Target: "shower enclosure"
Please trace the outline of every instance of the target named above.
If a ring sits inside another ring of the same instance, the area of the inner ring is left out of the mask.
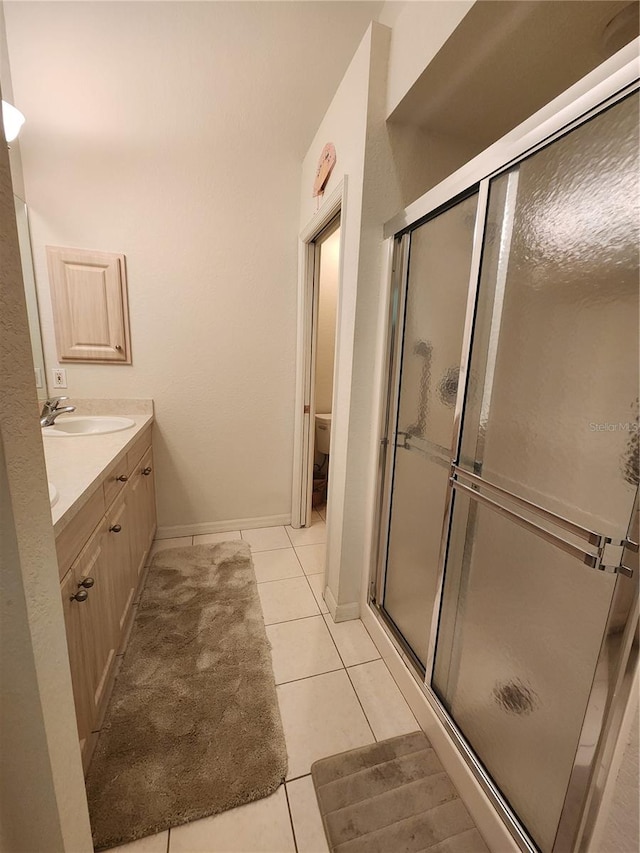
[[[413,205],[388,227],[395,241],[390,322],[389,385],[381,454],[378,565],[371,587],[371,602],[442,720],[523,850],[562,853],[586,849],[607,759],[638,650],[638,147],[637,73],[631,62],[519,134],[512,134]]]

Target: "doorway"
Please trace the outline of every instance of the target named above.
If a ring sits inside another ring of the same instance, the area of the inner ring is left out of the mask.
[[[314,327],[312,335],[312,378],[310,445],[313,449],[309,456],[310,470],[307,475],[306,520],[308,525],[312,512],[317,512],[325,521],[328,493],[335,363],[336,331],[339,288],[339,259],[341,232],[339,215],[330,224],[315,241],[317,275],[314,275]]]
[[[297,425],[294,458],[292,527],[309,527],[318,517],[327,523],[331,488],[331,439],[334,428],[338,328],[340,311],[342,230],[341,225],[343,186],[341,185],[320,209],[301,237],[301,272],[299,298],[299,324],[298,361],[299,375],[296,414]]]
[[[380,492],[379,563],[370,600],[455,742],[524,851],[558,853],[585,849],[588,810],[597,799],[596,779],[638,654],[638,450],[637,433],[638,263],[634,209],[639,152],[637,70],[629,64],[624,73],[607,78],[534,132],[493,147],[467,166],[464,184],[458,173],[414,205],[412,221],[394,230],[396,276],[390,316],[390,371]]]

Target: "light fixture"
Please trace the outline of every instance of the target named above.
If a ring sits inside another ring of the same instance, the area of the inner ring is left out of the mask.
[[[10,142],[16,139],[25,120],[25,116],[14,106],[2,99],[2,117],[6,141]]]

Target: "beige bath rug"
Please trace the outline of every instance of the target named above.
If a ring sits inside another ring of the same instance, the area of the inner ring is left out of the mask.
[[[317,761],[312,765],[311,772],[331,853],[456,853],[490,853],[424,733],[414,732]]]
[[[275,791],[286,775],[287,759],[269,648],[248,544],[238,541],[160,551],[153,559],[128,646],[88,774],[87,788],[95,849],[114,846],[265,797]]]

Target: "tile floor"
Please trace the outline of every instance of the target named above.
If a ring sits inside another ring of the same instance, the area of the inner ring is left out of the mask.
[[[418,724],[360,620],[334,624],[323,600],[323,584],[325,528],[324,511],[314,512],[310,528],[275,527],[155,541],[152,552],[182,545],[210,543],[240,537],[250,543],[267,632],[272,648],[273,665],[289,761],[287,781],[271,797],[119,847],[117,853],[297,853],[324,853],[328,851],[310,774],[311,764],[319,758],[418,729]]]

